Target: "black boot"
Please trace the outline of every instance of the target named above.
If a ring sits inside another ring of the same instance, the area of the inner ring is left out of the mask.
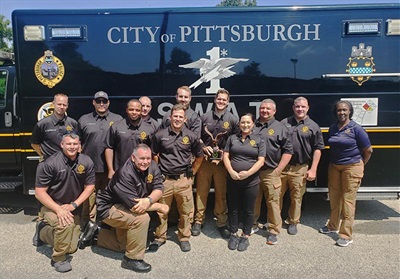
[[[78,245],[79,249],[84,249],[85,247],[93,245],[95,241],[97,238],[99,231],[99,227],[96,223],[89,221],[85,227],[83,231],[80,235],[78,242]]]

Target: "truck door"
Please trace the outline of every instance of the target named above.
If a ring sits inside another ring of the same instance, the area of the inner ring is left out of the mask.
[[[17,187],[22,186],[21,165],[21,155],[18,119],[15,116],[16,103],[15,83],[15,69],[14,65],[4,65],[0,67],[0,191],[13,191]]]

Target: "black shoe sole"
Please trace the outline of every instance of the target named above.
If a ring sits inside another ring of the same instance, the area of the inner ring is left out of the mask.
[[[159,244],[151,244],[149,245],[147,250],[145,251],[148,252],[153,252],[151,253],[157,252],[160,247],[166,243],[164,242],[163,242]]]
[[[44,240],[43,242],[40,238],[40,231],[47,225],[42,221],[41,221],[37,223],[35,227],[35,232],[34,236],[32,240],[33,246],[38,247],[44,245]]]
[[[78,248],[82,250],[83,249],[86,247],[93,245],[94,239],[97,235],[99,230],[99,226],[97,224],[90,221],[89,221],[85,227],[84,231],[81,234],[78,241]]]
[[[191,235],[194,236],[199,236],[201,233],[201,231],[191,231]]]
[[[138,273],[147,273],[151,271],[151,267],[148,269],[144,270],[138,269],[134,269],[127,265],[123,262],[122,261],[121,266],[122,268],[134,271]]]

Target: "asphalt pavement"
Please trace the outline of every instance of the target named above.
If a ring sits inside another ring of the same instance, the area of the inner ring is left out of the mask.
[[[51,248],[46,246],[37,248],[32,245],[32,238],[35,228],[35,215],[24,215],[24,207],[26,213],[36,205],[33,197],[22,197],[20,193],[0,193],[0,234],[3,238],[0,244],[0,278],[8,279],[33,278],[183,278],[286,278],[400,278],[400,200],[387,200],[383,201],[371,200],[357,202],[356,218],[354,229],[354,243],[347,247],[339,247],[335,245],[336,235],[325,235],[318,233],[317,229],[324,225],[329,213],[329,203],[316,194],[307,194],[301,223],[298,227],[299,233],[294,236],[288,235],[285,227],[278,238],[278,244],[273,246],[267,245],[264,229],[250,237],[250,247],[246,252],[230,251],[227,247],[227,240],[221,238],[216,228],[212,210],[208,210],[207,221],[200,236],[191,238],[192,251],[185,253],[181,252],[176,238],[176,227],[171,227],[168,232],[169,240],[155,253],[146,253],[145,260],[152,265],[152,271],[146,274],[138,274],[120,267],[123,253],[111,251],[97,247],[90,247],[73,254],[72,265],[73,271],[63,274],[57,273],[50,265]]]

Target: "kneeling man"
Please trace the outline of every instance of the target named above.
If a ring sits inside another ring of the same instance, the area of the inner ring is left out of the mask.
[[[94,165],[91,159],[86,155],[77,153],[80,148],[79,136],[73,133],[62,136],[61,147],[62,151],[58,151],[43,162],[39,163],[36,174],[35,191],[35,196],[41,204],[35,235],[32,242],[36,246],[41,246],[45,242],[49,244],[53,247],[53,251],[51,263],[57,272],[67,272],[72,269],[69,254],[76,252],[80,230],[80,216],[83,202],[88,199],[94,189],[95,178]]]
[[[139,144],[134,150],[131,158],[126,161],[124,165],[119,168],[104,191],[97,196],[97,213],[102,223],[112,227],[111,229],[100,228],[97,240],[98,246],[117,251],[125,251],[125,255],[120,266],[138,272],[147,272],[151,270],[151,265],[143,261],[145,253],[147,237],[149,228],[150,217],[147,211],[157,211],[164,214],[168,213],[169,207],[160,203],[156,203],[162,195],[163,191],[163,181],[160,170],[157,165],[152,159],[152,153],[150,147],[144,144]]]

